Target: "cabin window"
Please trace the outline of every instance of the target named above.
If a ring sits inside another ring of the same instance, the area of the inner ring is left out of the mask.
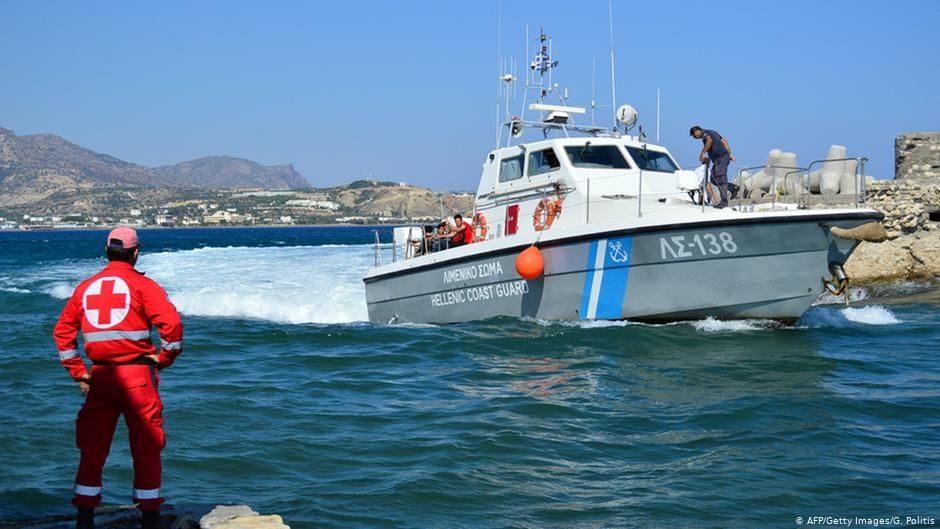
[[[667,153],[633,147],[626,147],[629,154],[640,169],[646,171],[673,172],[679,169]]]
[[[521,178],[523,174],[523,158],[521,155],[503,159],[500,162],[499,182],[505,182],[515,180]]]
[[[577,168],[598,169],[630,169],[631,167],[618,148],[612,145],[593,145],[589,143],[583,145],[565,147],[565,151],[570,160],[572,165]]]
[[[557,156],[553,150],[551,148],[534,152],[528,155],[528,162],[527,175],[532,176],[547,173],[556,170],[560,168],[560,163]]]

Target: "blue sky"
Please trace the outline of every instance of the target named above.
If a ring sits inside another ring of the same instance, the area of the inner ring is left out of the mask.
[[[494,145],[498,34],[502,56],[525,64],[525,26],[529,25],[532,52],[540,25],[554,38],[555,82],[569,90],[571,104],[590,104],[594,60],[598,124],[611,123],[607,1],[510,0],[481,2],[410,1],[350,2],[81,2],[3,2],[0,37],[0,125],[21,134],[51,132],[99,152],[148,166],[167,165],[211,154],[228,154],[268,164],[291,163],[317,187],[366,177],[407,182],[440,190],[475,190],[483,157]],[[662,90],[661,140],[684,166],[693,164],[700,146],[687,135],[692,124],[716,129],[728,138],[741,166],[762,164],[771,147],[796,152],[802,165],[824,156],[830,143],[847,145],[850,154],[870,157],[868,173],[884,179],[894,176],[894,136],[905,132],[940,129],[940,44],[935,35],[940,23],[940,1],[914,0],[905,2],[843,1],[614,2],[617,102],[635,105],[649,138],[656,138],[656,89]]]

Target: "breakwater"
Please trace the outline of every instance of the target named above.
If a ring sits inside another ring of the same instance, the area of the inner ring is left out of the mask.
[[[871,182],[866,189],[866,205],[885,213],[883,224],[888,232],[889,241],[878,244],[863,242],[846,264],[846,270],[855,283],[873,283],[912,280],[916,281],[929,280],[940,277],[940,133],[920,132],[900,135],[896,139],[896,180]]]

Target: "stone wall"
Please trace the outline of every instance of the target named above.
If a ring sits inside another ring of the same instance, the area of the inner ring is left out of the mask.
[[[895,179],[931,179],[936,180],[940,179],[940,132],[916,132],[897,136],[895,142]]]
[[[918,180],[894,180],[892,181],[878,181],[867,185],[866,206],[884,212],[885,216],[883,223],[891,238],[920,231],[940,230],[940,223],[931,219],[931,212],[940,211],[940,184],[933,184]]]

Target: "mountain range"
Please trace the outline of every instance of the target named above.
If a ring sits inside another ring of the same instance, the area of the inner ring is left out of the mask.
[[[209,156],[177,164],[152,168],[132,163],[82,147],[54,134],[17,135],[11,130],[0,127],[0,206],[13,206],[39,202],[57,193],[108,188],[204,188],[226,189],[237,188],[292,189],[310,188],[311,184],[290,165],[263,166],[253,161],[227,156]]]

